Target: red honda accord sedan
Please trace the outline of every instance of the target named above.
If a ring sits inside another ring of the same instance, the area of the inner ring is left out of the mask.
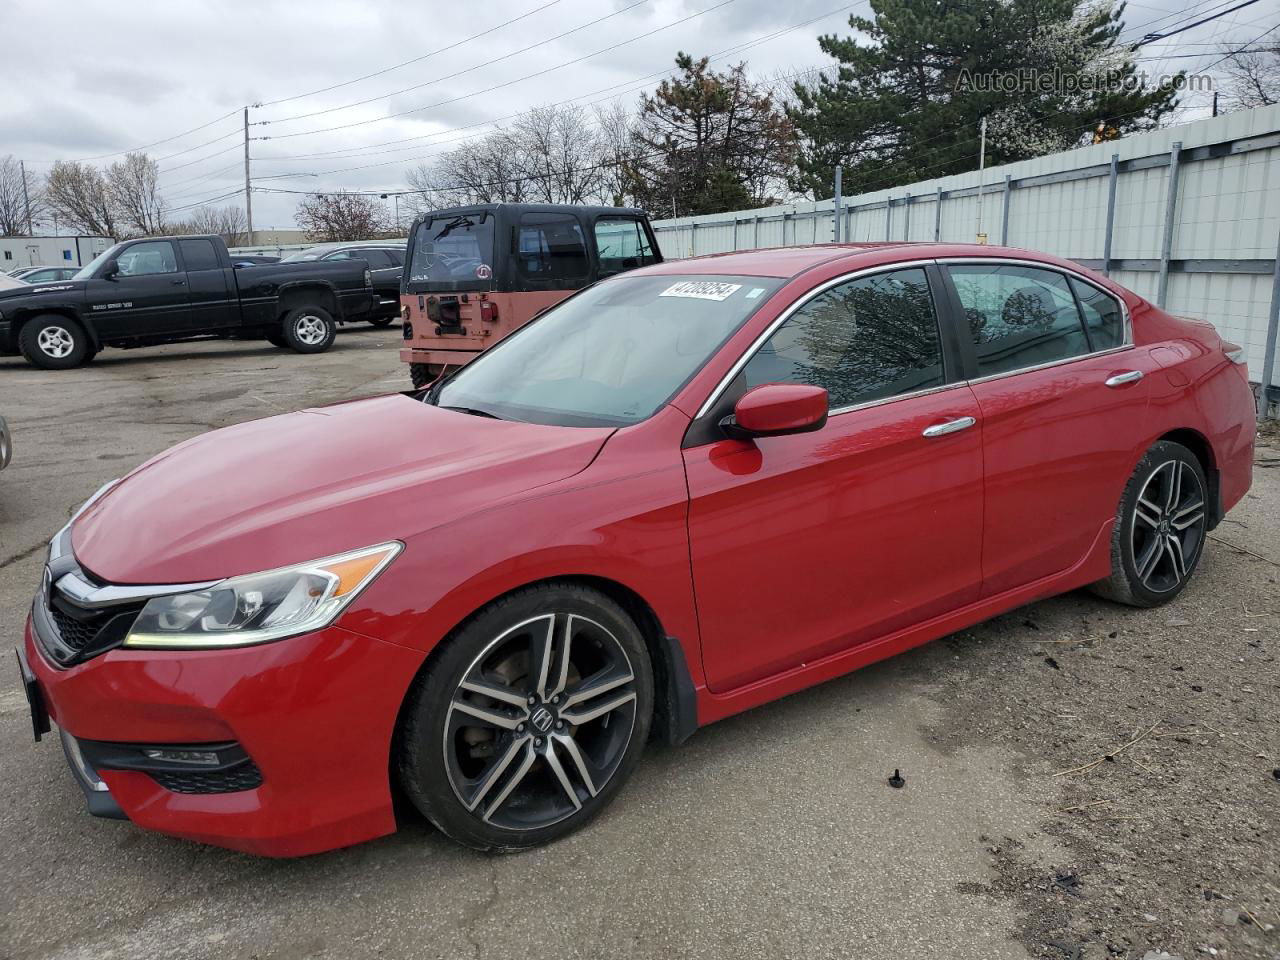
[[[517,849],[560,837],[597,814],[620,790],[651,736],[678,743],[700,726],[855,669],[1030,601],[1087,585],[1114,601],[1151,607],[1176,597],[1196,570],[1207,533],[1249,488],[1255,412],[1241,352],[1206,324],[1177,318],[1070,261],[1008,248],[898,243],[766,250],[663,263],[585,288],[424,393],[376,397],[242,424],[183,442],[101,490],[53,540],[19,656],[38,734],[54,723],[92,812],[185,838],[267,855],[303,855],[393,832],[393,793],[400,790],[444,833],[476,848]]]

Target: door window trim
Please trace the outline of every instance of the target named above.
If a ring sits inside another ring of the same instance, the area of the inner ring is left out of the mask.
[[[1088,277],[1070,268],[1031,259],[994,257],[952,257],[938,258],[935,262],[941,269],[948,288],[949,310],[949,321],[955,329],[961,343],[966,364],[970,367],[969,373],[976,370],[971,338],[966,339],[966,327],[961,321],[963,313],[960,309],[955,285],[947,268],[954,265],[1011,265],[1043,270],[1078,280],[1116,301],[1120,307],[1123,319],[1123,342],[1117,346],[1089,352],[979,377],[972,377],[963,381],[971,386],[1101,356],[1123,352],[1134,348],[1132,320],[1128,305],[1124,299],[1103,287]],[[1072,298],[1077,300],[1077,310],[1086,341],[1091,344],[1075,292]]]

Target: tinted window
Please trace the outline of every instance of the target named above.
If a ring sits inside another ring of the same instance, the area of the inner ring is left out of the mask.
[[[405,252],[398,249],[389,249],[384,251],[386,256],[390,260],[392,265],[396,267],[403,267],[405,260]]]
[[[1078,298],[1092,350],[1102,350],[1120,346],[1124,343],[1124,322],[1122,308],[1116,299],[1091,285],[1071,278],[1070,283]]]
[[[412,263],[408,278],[410,292],[435,291],[492,290],[493,235],[495,219],[492,215],[477,213],[429,218],[418,224],[412,240]]]
[[[322,256],[323,261],[345,261],[360,256],[357,252],[343,249]]]
[[[392,260],[387,251],[380,249],[370,248],[361,251],[357,251],[356,255],[365,260],[372,269],[385,269],[391,267],[398,266]]]
[[[177,263],[172,244],[167,241],[151,241],[134,244],[125,249],[118,257],[116,263],[118,274],[122,276],[140,276],[173,273],[177,272]]]
[[[221,266],[215,247],[211,241],[204,239],[195,239],[191,240],[183,240],[179,242],[187,271],[194,271],[216,269]]]
[[[601,276],[620,272],[655,262],[656,258],[640,221],[630,217],[602,217],[597,220],[594,229]]]
[[[583,232],[577,218],[570,214],[527,213],[521,216],[515,239],[514,250],[518,275],[525,280],[544,288],[566,288],[586,279],[588,274],[588,261]]]
[[[938,386],[943,383],[940,336],[926,275],[922,269],[908,269],[856,279],[821,293],[795,312],[769,339],[743,369],[748,387],[769,383],[803,383],[827,388],[832,409]]]
[[[1087,354],[1089,347],[1071,291],[1064,276],[1052,271],[1013,265],[986,264],[949,267],[975,348],[979,378]]]

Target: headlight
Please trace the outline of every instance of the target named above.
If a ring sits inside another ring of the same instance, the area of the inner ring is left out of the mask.
[[[153,598],[143,608],[125,640],[125,646],[137,648],[224,648],[263,643],[325,628],[402,550],[402,543],[392,542],[305,564],[227,579],[200,591]]]

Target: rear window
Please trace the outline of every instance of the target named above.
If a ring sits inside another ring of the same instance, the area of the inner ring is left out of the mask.
[[[571,214],[547,213],[527,213],[521,216],[514,243],[516,270],[526,289],[572,289],[582,285],[588,277],[590,268],[583,231],[577,217]]]
[[[494,217],[486,213],[431,217],[418,225],[411,240],[410,265],[408,276],[408,289],[413,292],[486,291],[493,287]]]

